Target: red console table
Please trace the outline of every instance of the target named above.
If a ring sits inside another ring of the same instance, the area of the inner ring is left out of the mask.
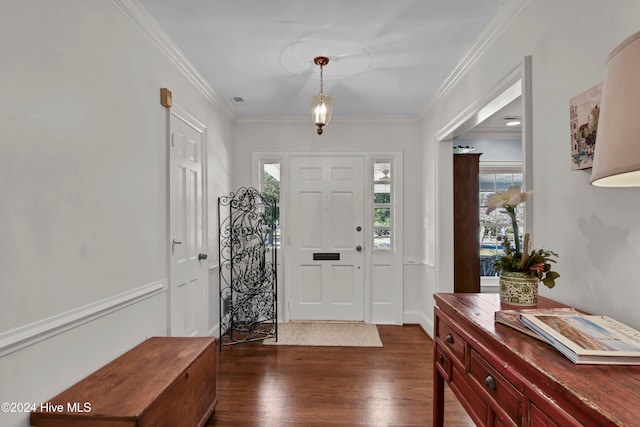
[[[444,393],[445,380],[477,426],[527,426],[531,427],[552,426],[564,427],[575,426],[640,426],[640,366],[604,365],[575,365],[551,346],[494,321],[494,311],[513,307],[501,306],[498,294],[463,293],[459,294],[435,294],[434,403],[433,418],[434,426],[443,427]],[[538,307],[560,307],[564,305],[540,296]]]

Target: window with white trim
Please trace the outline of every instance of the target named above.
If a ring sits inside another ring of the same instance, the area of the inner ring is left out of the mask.
[[[267,220],[274,219],[276,227],[274,247],[280,247],[280,204],[281,194],[280,161],[270,161],[264,160],[262,162],[261,191],[265,193],[266,196],[274,200],[276,205],[275,213],[273,211],[274,218],[267,218]]]
[[[373,224],[372,228],[373,232],[373,250],[388,250],[392,249],[392,236],[393,232],[392,221],[392,205],[393,201],[392,188],[392,165],[390,160],[374,160],[372,169],[373,178]]]
[[[482,277],[492,277],[497,275],[493,268],[493,262],[496,256],[504,253],[503,240],[505,234],[513,243],[513,230],[509,216],[503,213],[501,209],[497,209],[488,214],[486,213],[489,197],[496,192],[506,191],[511,186],[523,186],[523,171],[521,162],[510,162],[502,164],[489,164],[483,165],[481,161],[479,178],[480,240],[480,273]],[[525,212],[524,207],[520,204],[516,210],[516,219],[519,227],[522,232],[520,236],[524,236]]]

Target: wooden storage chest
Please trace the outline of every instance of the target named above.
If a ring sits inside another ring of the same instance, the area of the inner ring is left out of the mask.
[[[178,337],[152,337],[142,343],[48,401],[31,413],[30,421],[33,426],[44,427],[62,426],[107,427],[129,426],[134,427],[154,427],[203,426],[214,411],[216,400],[216,367],[217,339],[209,337],[186,338]]]

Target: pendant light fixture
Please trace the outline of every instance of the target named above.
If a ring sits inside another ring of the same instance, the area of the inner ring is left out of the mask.
[[[320,92],[312,97],[311,108],[312,119],[317,127],[317,131],[318,135],[322,135],[324,127],[329,123],[333,109],[333,97],[324,95],[323,84],[323,67],[329,63],[329,58],[320,56],[315,58],[314,59],[314,63],[320,67]]]

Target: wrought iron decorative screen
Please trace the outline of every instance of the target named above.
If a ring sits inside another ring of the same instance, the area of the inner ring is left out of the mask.
[[[277,308],[276,224],[275,222],[277,201],[253,188],[242,187],[236,192],[218,199],[219,236],[220,328],[220,349],[224,346],[277,337]]]

